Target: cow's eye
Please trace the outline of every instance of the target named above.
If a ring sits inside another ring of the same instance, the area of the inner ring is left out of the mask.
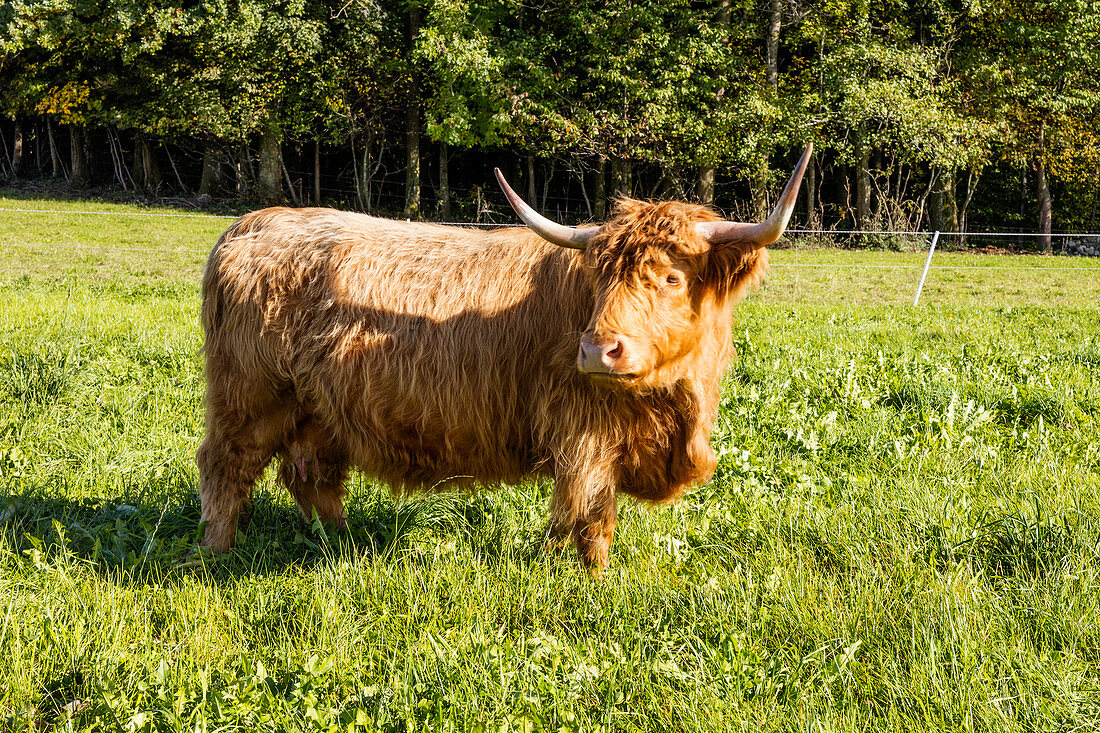
[[[674,287],[680,285],[682,281],[681,277],[675,273],[671,273],[666,276],[665,285]]]

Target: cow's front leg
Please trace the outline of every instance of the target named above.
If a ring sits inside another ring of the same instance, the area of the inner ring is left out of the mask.
[[[576,521],[574,527],[574,538],[580,560],[593,576],[598,576],[609,563],[609,551],[617,521],[617,501],[613,488],[601,497],[599,503],[591,507],[589,512]]]
[[[571,536],[575,543],[580,561],[593,576],[598,576],[608,564],[610,547],[617,518],[617,505],[615,488],[610,476],[598,478],[591,476],[559,476],[556,480],[551,503],[549,540],[563,540]]]

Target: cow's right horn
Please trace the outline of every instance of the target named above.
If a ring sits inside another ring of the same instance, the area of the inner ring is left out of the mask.
[[[520,218],[531,230],[550,243],[564,247],[584,250],[589,240],[600,228],[595,226],[585,227],[570,227],[553,222],[537,213],[514,192],[505,179],[499,168],[495,168],[494,172],[498,182],[509,202]]]
[[[739,243],[761,247],[772,244],[782,236],[792,213],[802,179],[812,154],[813,146],[812,141],[807,147],[782,193],[774,210],[764,222],[754,224],[728,221],[704,222],[696,224],[696,232],[712,244],[724,244]]]

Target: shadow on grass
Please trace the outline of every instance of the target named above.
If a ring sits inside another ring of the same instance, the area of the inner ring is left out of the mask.
[[[106,665],[101,661],[77,660],[73,663],[86,667],[54,672],[43,680],[38,700],[5,719],[0,718],[0,729],[14,733],[62,730],[114,730],[171,731],[207,729],[206,723],[236,722],[232,730],[404,730],[408,729],[387,707],[394,695],[392,689],[375,685],[350,692],[336,680],[334,661],[313,656],[305,661],[290,662],[269,672],[263,664],[248,656],[232,661],[227,669],[209,669],[202,678],[183,685],[167,677],[163,660],[160,668],[139,669],[145,680],[137,685],[118,682],[133,679],[133,664],[120,659]]]
[[[1076,564],[1075,558],[1096,552],[1095,547],[1083,538],[1083,528],[1066,517],[1027,517],[1020,514],[985,515],[962,539],[951,539],[943,527],[936,525],[926,527],[921,533],[921,554],[940,570],[965,563],[995,581],[1017,578],[1037,578]]]
[[[218,556],[196,549],[203,533],[198,498],[184,493],[168,494],[163,500],[63,499],[38,492],[0,494],[0,544],[28,563],[45,563],[62,555],[75,558],[96,571],[133,582],[157,582],[174,573],[201,572],[214,581],[278,573],[291,566],[310,566],[336,559],[371,557],[393,562],[417,536],[430,535],[456,539],[470,546],[476,556],[492,565],[504,557],[532,564],[542,555],[542,532],[530,532],[516,545],[516,530],[501,520],[500,498],[491,494],[460,495],[444,494],[402,499],[377,491],[348,500],[348,529],[336,531],[317,520],[306,522],[296,510],[275,504],[268,493],[259,491],[249,513],[240,520],[236,546],[228,553]]]
[[[944,415],[954,401],[972,400],[981,405],[989,405],[1002,424],[1017,424],[1028,428],[1041,417],[1047,424],[1061,424],[1067,420],[1067,410],[1059,396],[1051,392],[1037,390],[1024,394],[1009,396],[978,393],[964,393],[958,396],[950,387],[943,385],[924,385],[903,384],[890,388],[882,401],[883,405],[901,411],[911,411],[919,415]]]

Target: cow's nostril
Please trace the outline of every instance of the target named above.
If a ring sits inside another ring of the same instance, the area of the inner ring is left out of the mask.
[[[599,359],[602,355],[602,349],[597,345],[586,339],[581,341],[581,354],[583,359]]]
[[[590,336],[585,336],[581,338],[578,365],[581,371],[589,373],[614,373],[620,367],[625,356],[625,342],[618,338],[611,338],[597,339]]]

